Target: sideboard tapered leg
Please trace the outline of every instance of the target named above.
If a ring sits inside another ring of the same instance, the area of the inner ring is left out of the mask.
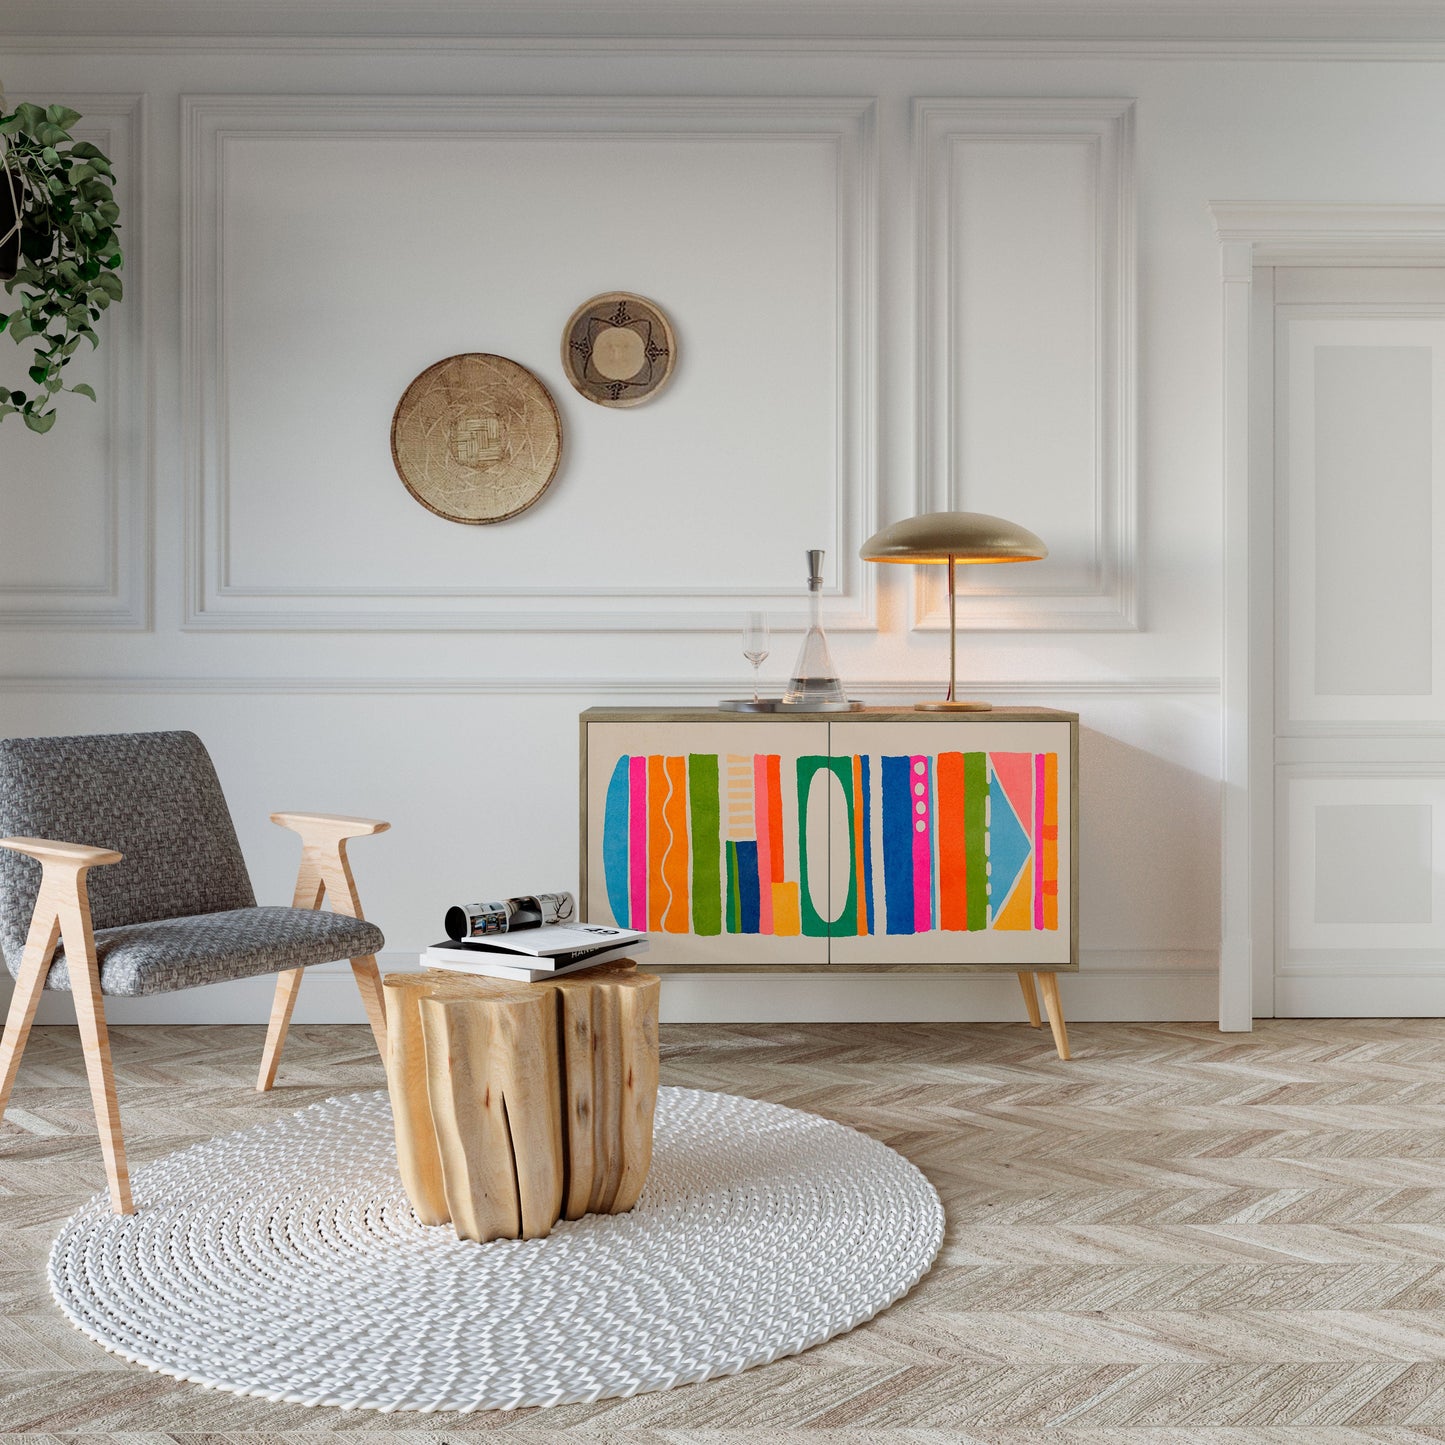
[[[1069,1060],[1071,1056],[1056,974],[1052,972],[1040,972],[1039,979],[1043,996],[1044,1005],[1047,1012],[1058,1054],[1061,1059]]]

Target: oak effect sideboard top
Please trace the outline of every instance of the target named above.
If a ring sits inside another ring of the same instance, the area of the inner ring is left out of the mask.
[[[581,906],[584,919],[649,931],[649,970],[800,971],[1072,970],[1077,968],[1078,715],[1039,707],[952,714],[869,707],[845,713],[738,714],[713,708],[593,708],[581,714]]]

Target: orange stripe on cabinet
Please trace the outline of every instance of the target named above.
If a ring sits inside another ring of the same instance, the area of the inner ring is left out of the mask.
[[[687,823],[686,757],[666,757],[663,766],[669,790],[662,806],[666,845],[661,864],[666,894],[662,916],[662,930],[669,933],[687,933],[690,927],[689,873],[690,865]]]
[[[940,893],[939,926],[942,930],[966,931],[968,927],[967,902],[967,847],[965,801],[965,764],[962,752],[941,752],[936,761],[938,862]]]

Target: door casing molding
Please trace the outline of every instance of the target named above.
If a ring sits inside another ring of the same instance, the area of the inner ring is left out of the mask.
[[[1256,327],[1269,323],[1274,298],[1257,296],[1253,276],[1259,267],[1325,265],[1338,266],[1445,265],[1445,206],[1220,201],[1210,206],[1221,248],[1223,341],[1223,641],[1221,703],[1221,938],[1219,980],[1219,1026],[1223,1031],[1249,1031],[1255,1016],[1273,1014],[1274,883],[1273,750],[1274,615],[1273,460],[1273,376],[1260,376],[1255,361]]]

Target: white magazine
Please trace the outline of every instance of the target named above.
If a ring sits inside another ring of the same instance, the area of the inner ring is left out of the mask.
[[[631,956],[641,951],[635,943],[622,944],[609,948],[603,948],[576,960],[553,967],[530,967],[524,955],[509,958],[504,954],[464,948],[454,944],[429,947],[421,956],[422,967],[522,982],[537,982],[592,968],[602,963]]]
[[[459,943],[477,945],[489,952],[512,953],[537,957],[547,957],[579,950],[642,942],[648,937],[643,932],[602,925],[558,923],[516,932],[510,932],[458,940]]]

